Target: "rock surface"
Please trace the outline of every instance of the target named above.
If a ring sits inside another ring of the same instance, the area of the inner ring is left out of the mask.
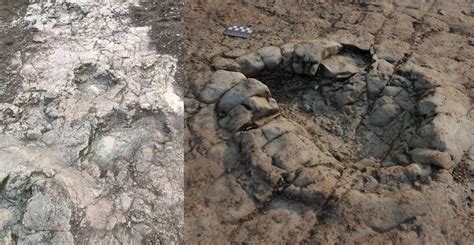
[[[473,239],[471,214],[473,180],[469,170],[472,165],[473,126],[472,102],[469,97],[472,89],[472,48],[469,31],[474,19],[459,12],[466,7],[460,2],[435,2],[412,4],[407,2],[383,3],[352,1],[337,2],[312,1],[296,4],[291,1],[222,1],[218,4],[197,0],[187,2],[186,14],[189,20],[186,55],[190,85],[186,94],[187,104],[201,103],[185,114],[187,121],[185,138],[186,180],[186,235],[196,243],[319,244],[389,243],[400,244],[436,243],[449,244],[466,244]],[[244,86],[243,80],[218,100],[206,105],[196,96],[200,91],[197,78],[217,67],[214,61],[223,58],[230,64],[237,63],[230,70],[240,72],[253,81],[253,86]],[[243,19],[256,26],[251,39],[223,38],[215,29]],[[270,100],[276,101],[275,110],[269,110]],[[215,190],[219,197],[209,196],[209,190]]]
[[[135,4],[130,1],[67,1],[19,1],[25,5],[10,19],[0,18],[1,27],[0,46],[2,55],[6,51],[1,63],[7,67],[0,75],[1,84],[9,84],[5,94],[0,95],[0,244],[116,244],[122,242],[133,244],[157,243],[178,244],[183,242],[183,165],[182,128],[183,110],[178,69],[179,40],[175,37],[181,31],[174,28],[171,40],[159,25],[166,22],[171,26],[178,21],[169,18],[180,14],[181,5],[165,1]],[[148,15],[151,11],[155,18],[164,18],[149,26],[136,15]],[[15,36],[23,32],[28,34],[20,38]],[[15,35],[3,35],[4,30]],[[166,46],[173,40],[173,47]]]

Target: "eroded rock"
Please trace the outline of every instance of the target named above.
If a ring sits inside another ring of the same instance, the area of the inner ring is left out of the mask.
[[[214,73],[211,81],[206,86],[201,93],[201,98],[203,102],[207,103],[211,103],[215,102],[228,90],[246,78],[243,74],[236,72],[231,72],[223,70],[219,70]]]
[[[458,14],[464,8],[458,3],[382,3],[355,1],[337,3],[318,1],[296,6],[284,1],[264,1],[244,6],[225,5],[214,15],[216,4],[191,2],[190,13],[204,16],[217,27],[235,19],[235,11],[256,15],[249,18],[259,24],[257,36],[243,42],[239,39],[222,39],[206,24],[194,23],[192,32],[209,34],[213,38],[189,37],[192,51],[208,50],[210,46],[223,53],[240,47],[246,51],[223,57],[231,59],[259,50],[262,44],[279,48],[282,58],[279,65],[269,67],[263,58],[251,76],[268,86],[271,95],[267,97],[251,96],[253,105],[260,101],[265,109],[271,97],[279,107],[279,115],[260,115],[265,123],[248,125],[236,131],[219,126],[207,137],[215,145],[207,152],[201,150],[200,144],[209,145],[202,133],[190,133],[190,138],[197,148],[188,155],[198,171],[188,179],[198,181],[190,183],[190,218],[200,225],[190,227],[188,235],[203,243],[216,242],[206,237],[215,237],[218,242],[255,243],[396,243],[462,243],[469,240],[469,179],[464,176],[471,135],[472,102],[464,100],[470,91],[469,42],[467,26],[470,21],[466,15]],[[252,214],[236,222],[222,222],[222,209],[237,210],[241,206],[250,207],[248,198],[244,199],[222,179],[236,181],[258,207]],[[341,55],[350,63],[362,62],[357,72],[335,64],[333,72],[324,75],[324,62]],[[325,57],[324,47],[327,43],[318,37],[328,38],[340,44],[341,48]],[[209,186],[219,189],[227,198],[202,199]],[[245,114],[254,113],[251,103],[236,105],[246,107]],[[221,154],[226,152],[234,160],[230,166]],[[226,116],[216,112],[214,123]],[[441,7],[444,15],[435,14]],[[193,113],[188,114],[192,122],[195,118]],[[200,63],[208,64],[208,60],[201,59]],[[451,12],[457,18],[448,18]],[[335,74],[344,74],[340,80]]]
[[[25,8],[12,20],[5,21],[0,10],[0,23],[2,35],[5,28],[24,28],[26,33],[16,33],[12,44],[20,40],[16,36],[33,36],[31,42],[18,43],[20,51],[11,61],[10,72],[0,74],[2,81],[7,80],[16,88],[8,90],[9,99],[0,98],[0,244],[102,244],[115,243],[119,240],[137,244],[151,242],[182,243],[183,209],[182,158],[182,138],[183,104],[175,76],[177,69],[177,54],[162,54],[161,44],[170,44],[169,40],[157,38],[156,34],[162,31],[140,22],[138,12],[150,14],[147,4],[118,1],[67,1],[21,1]],[[151,208],[141,210],[143,219],[131,220],[136,209],[129,208],[125,197],[119,206],[113,201],[127,195],[131,204],[138,196]],[[161,8],[171,3],[159,3],[153,7],[154,17]],[[222,77],[218,82],[233,84]],[[167,35],[179,31],[166,29]],[[10,63],[10,58],[2,59],[2,63]],[[219,92],[209,92],[210,98]]]

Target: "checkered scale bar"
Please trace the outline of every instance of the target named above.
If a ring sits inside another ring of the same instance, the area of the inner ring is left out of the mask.
[[[237,37],[245,38],[249,38],[253,32],[253,29],[249,27],[235,26],[230,26],[225,30],[224,35],[232,36]]]

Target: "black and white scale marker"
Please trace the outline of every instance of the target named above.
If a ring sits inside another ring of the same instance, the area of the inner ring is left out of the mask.
[[[232,36],[237,37],[245,38],[249,38],[253,32],[253,29],[249,27],[235,26],[231,26],[227,27],[224,33],[224,35]]]

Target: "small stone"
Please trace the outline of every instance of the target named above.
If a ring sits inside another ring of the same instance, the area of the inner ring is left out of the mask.
[[[267,69],[273,69],[277,67],[281,62],[283,58],[283,57],[279,48],[274,46],[268,46],[270,47],[265,47],[260,49],[257,51],[258,53],[262,58],[264,62]]]
[[[286,43],[288,44],[285,44],[280,47],[281,49],[281,54],[285,57],[293,56],[295,47],[295,45],[291,43]]]
[[[265,67],[265,64],[262,58],[258,53],[254,52],[240,57],[236,59],[236,61],[240,66],[240,71],[246,75],[256,75],[262,71]]]
[[[291,69],[291,65],[293,62],[294,50],[294,46],[296,45],[289,43],[291,44],[285,44],[280,47],[281,53],[283,57],[282,63],[282,67],[283,67],[286,69]]]

